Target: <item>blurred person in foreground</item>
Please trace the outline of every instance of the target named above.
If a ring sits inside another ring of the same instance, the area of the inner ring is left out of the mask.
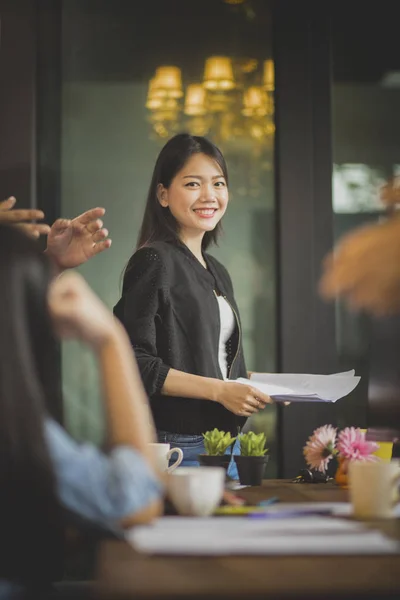
[[[37,242],[13,226],[0,225],[0,410],[0,598],[40,598],[51,582],[62,578],[64,535],[67,514],[74,514],[96,526],[119,535],[132,524],[148,522],[161,513],[163,491],[149,443],[155,441],[155,432],[148,403],[128,337],[123,328],[77,273],[67,272],[54,279],[54,267]],[[107,451],[103,452],[91,444],[77,444],[50,415],[49,410],[60,388],[56,356],[54,352],[54,337],[76,339],[89,346],[98,360],[103,392],[107,427]]]
[[[396,207],[400,207],[400,178],[396,178],[385,185],[381,192],[381,199],[388,211],[389,216],[385,221],[377,224],[361,227],[344,236],[337,244],[334,250],[324,261],[322,277],[320,283],[320,291],[323,297],[327,299],[342,297],[350,308],[356,310],[363,310],[375,316],[387,316],[400,313],[400,211],[396,211]]]

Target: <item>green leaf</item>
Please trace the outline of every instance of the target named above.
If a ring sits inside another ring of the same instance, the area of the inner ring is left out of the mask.
[[[240,450],[242,456],[263,456],[269,451],[265,448],[266,438],[265,434],[262,432],[256,435],[253,431],[249,431],[249,432],[239,435],[238,438],[240,442]]]
[[[235,442],[236,438],[231,436],[230,432],[221,431],[216,428],[211,431],[208,431],[202,434],[203,436],[204,444],[207,455],[224,455],[227,449]]]

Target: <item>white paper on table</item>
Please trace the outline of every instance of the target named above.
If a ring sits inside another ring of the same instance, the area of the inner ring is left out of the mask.
[[[355,375],[354,370],[344,373],[340,373],[329,375],[295,374],[285,374],[253,373],[250,379],[240,378],[235,381],[237,382],[251,385],[255,388],[268,395],[276,401],[305,402],[305,401],[318,402],[334,402],[352,392],[360,381],[360,377]]]
[[[278,515],[287,511],[295,511],[299,513],[303,512],[307,513],[310,511],[318,511],[322,510],[332,515],[341,517],[346,516],[351,516],[352,512],[352,506],[350,502],[279,502],[279,503],[266,507],[266,512]]]
[[[159,554],[212,556],[217,555],[321,555],[344,554],[397,554],[400,550],[400,544],[396,541],[389,539],[379,532],[367,529],[362,524],[338,518],[324,517],[305,517],[276,520],[229,517],[196,518],[188,517],[164,517],[152,525],[135,527],[126,534],[127,541],[137,550],[146,553]]]
[[[353,515],[353,510],[351,502],[298,502],[300,503],[278,502],[280,503],[268,507],[268,512],[279,515],[280,512],[291,511],[301,512],[316,511],[320,510],[327,511],[333,516],[348,517]],[[400,502],[394,507],[393,516],[395,518],[400,518]]]

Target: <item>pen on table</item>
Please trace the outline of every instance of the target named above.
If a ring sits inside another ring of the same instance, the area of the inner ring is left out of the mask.
[[[317,509],[303,510],[292,510],[289,509],[280,511],[272,512],[250,512],[246,515],[250,518],[259,519],[275,519],[297,517],[322,516],[331,515],[332,511],[329,509],[323,509],[315,510]]]

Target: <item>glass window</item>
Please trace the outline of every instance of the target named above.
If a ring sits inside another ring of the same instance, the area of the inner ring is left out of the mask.
[[[200,3],[184,0],[133,2],[129,0],[70,0],[63,3],[62,26],[62,216],[74,216],[93,206],[104,206],[107,210],[105,221],[113,241],[112,249],[84,265],[81,271],[96,291],[111,308],[120,296],[122,271],[134,249],[152,171],[158,151],[170,136],[182,131],[208,136],[220,146],[226,157],[230,174],[230,205],[223,224],[225,233],[220,246],[211,250],[227,267],[232,277],[243,323],[243,339],[248,368],[254,371],[275,371],[275,246],[273,168],[274,112],[274,69],[271,51],[271,5],[270,1],[206,0]],[[67,424],[76,436],[101,441],[104,434],[96,368],[90,353],[75,343],[68,343],[62,351]],[[276,475],[275,436],[276,414],[272,406],[248,423],[253,429],[266,431],[272,456],[268,469],[270,477]]]
[[[347,3],[344,15],[341,4],[334,8],[333,31],[333,187],[334,233],[336,241],[347,232],[359,226],[385,218],[379,198],[379,189],[384,182],[398,173],[400,149],[400,125],[398,108],[400,104],[400,63],[397,45],[397,30],[396,19],[390,17],[386,11],[363,5],[362,18],[358,8]],[[355,367],[363,377],[361,386],[357,388],[350,398],[337,402],[339,425],[365,425],[367,391],[369,366],[368,359],[370,336],[370,324],[365,314],[348,311],[342,302],[337,302],[337,319],[336,334],[339,359],[343,369]]]

